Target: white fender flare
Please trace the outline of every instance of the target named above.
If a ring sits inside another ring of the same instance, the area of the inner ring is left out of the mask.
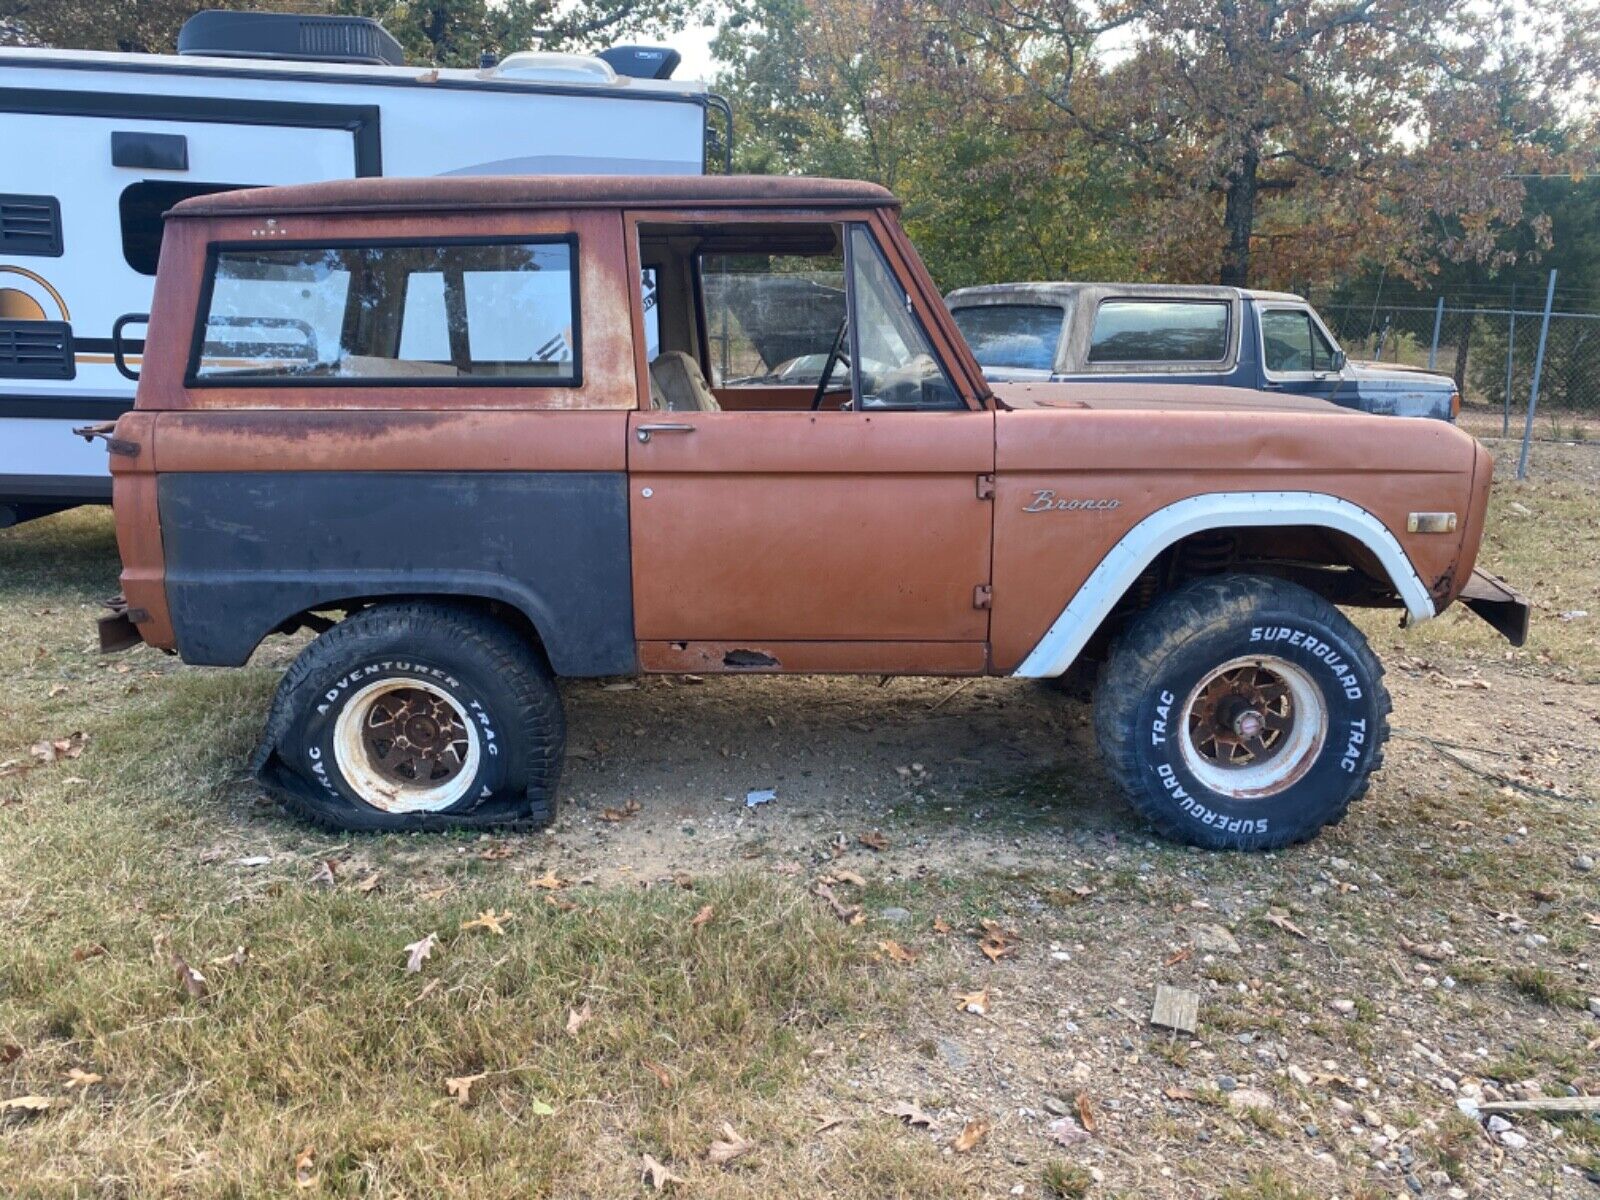
[[[1055,677],[1066,671],[1123,594],[1162,550],[1187,536],[1211,529],[1282,526],[1317,526],[1342,532],[1361,542],[1380,561],[1414,624],[1436,615],[1432,599],[1398,540],[1377,517],[1355,504],[1333,495],[1308,492],[1242,492],[1199,495],[1171,504],[1144,518],[1113,546],[1014,673],[1022,677]]]

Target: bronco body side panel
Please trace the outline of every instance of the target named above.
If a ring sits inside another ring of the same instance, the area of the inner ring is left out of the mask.
[[[538,630],[556,672],[568,675],[626,674],[637,670],[629,574],[626,476],[619,472],[230,472],[161,474],[158,485],[166,559],[166,590],[180,654],[190,663],[241,665],[262,637],[299,612],[358,599],[397,595],[460,595],[498,600],[523,612]]]

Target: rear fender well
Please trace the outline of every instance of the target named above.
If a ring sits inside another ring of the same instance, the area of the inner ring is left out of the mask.
[[[1376,516],[1348,500],[1321,492],[1241,492],[1200,494],[1164,507],[1145,517],[1111,548],[1014,673],[1024,677],[1054,677],[1068,668],[1140,574],[1170,546],[1197,533],[1235,529],[1290,526],[1321,528],[1349,536],[1371,554],[1401,599],[1412,622],[1435,616],[1435,602],[1397,539]]]

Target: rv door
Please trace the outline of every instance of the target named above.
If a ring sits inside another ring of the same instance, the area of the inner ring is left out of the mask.
[[[112,419],[132,405],[134,385],[115,370],[111,339],[113,323],[123,314],[149,311],[164,212],[182,198],[225,188],[344,178],[356,175],[355,135],[351,129],[296,126],[293,104],[281,105],[283,124],[141,118],[140,111],[162,106],[158,98],[127,94],[95,96],[41,91],[28,95],[29,112],[0,103],[0,140],[9,168],[0,187],[0,526],[76,504],[108,501],[111,487],[103,450],[71,435],[72,426]],[[190,100],[195,114],[226,113],[226,107]],[[137,339],[129,363],[138,368]]]

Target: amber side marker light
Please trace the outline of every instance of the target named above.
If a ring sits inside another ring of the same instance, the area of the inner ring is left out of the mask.
[[[1459,390],[1453,390],[1450,399],[1450,418],[1453,423],[1459,419],[1462,400]]]
[[[1413,512],[1408,515],[1407,531],[1411,533],[1450,533],[1456,530],[1458,521],[1457,514],[1453,512]]]

